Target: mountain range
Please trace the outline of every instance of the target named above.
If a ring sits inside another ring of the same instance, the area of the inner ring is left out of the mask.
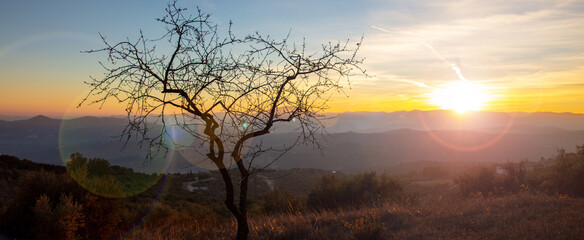
[[[573,152],[576,145],[584,145],[584,115],[569,113],[514,113],[472,112],[461,114],[448,111],[406,111],[389,113],[381,112],[350,112],[330,115],[331,119],[323,121],[327,133],[319,136],[324,149],[320,150],[310,145],[299,145],[269,167],[282,169],[299,168],[315,168],[348,172],[387,169],[398,164],[417,161],[443,161],[498,162],[528,160],[535,161],[553,156],[560,147]],[[127,144],[118,137],[127,124],[127,119],[111,117],[86,117],[63,120],[39,116],[28,119],[12,121],[0,121],[0,153],[28,159],[36,162],[63,165],[71,152],[79,152],[90,158],[98,157],[109,160],[112,164],[131,168],[143,172],[164,172],[170,163],[170,172],[200,171],[202,166],[194,166],[180,154],[173,154],[170,161],[161,160],[144,163],[146,150],[139,146],[137,139],[130,139]],[[273,132],[259,139],[268,147],[277,148],[289,144],[298,134],[295,124],[276,126]],[[260,165],[270,162],[278,155],[268,152],[255,161]]]

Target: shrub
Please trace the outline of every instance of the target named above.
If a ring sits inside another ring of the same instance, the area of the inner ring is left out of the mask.
[[[37,200],[32,209],[34,214],[34,222],[36,226],[34,229],[35,239],[78,239],[78,229],[84,226],[83,206],[73,200],[72,196],[63,194],[61,196],[58,203],[54,207],[47,195],[43,194]]]
[[[120,199],[115,199],[102,197],[88,192],[85,193],[81,200],[84,206],[83,210],[84,216],[85,227],[80,229],[80,235],[85,239],[111,239],[119,234],[120,231],[124,231],[119,226],[122,221],[120,214]]]
[[[33,208],[37,203],[38,199],[43,195],[53,201],[58,201],[63,193],[72,193],[73,198],[77,199],[79,191],[81,190],[77,184],[65,174],[56,174],[42,169],[39,171],[24,171],[15,182],[13,187],[14,191],[14,198],[11,202],[5,214],[6,218],[2,222],[1,231],[12,237],[20,239],[24,239],[31,238],[35,224],[33,218],[34,217]],[[53,204],[58,204],[58,202],[53,202]]]
[[[584,197],[584,185],[582,184],[584,181],[584,145],[580,146],[577,146],[577,153],[566,153],[564,149],[559,149],[558,154],[555,158],[556,164],[555,169],[555,173],[553,177],[553,181],[554,187],[558,193],[567,194],[580,197]]]
[[[67,170],[72,178],[84,188],[95,194],[102,196],[113,198],[121,198],[126,196],[123,185],[113,176],[110,173],[109,162],[101,159],[92,159],[88,160],[79,153],[71,154],[71,158],[67,164]]]
[[[458,184],[461,192],[464,196],[475,195],[489,196],[498,195],[498,196],[511,193],[517,193],[528,188],[528,184],[526,178],[526,173],[524,167],[524,161],[517,163],[507,163],[502,166],[505,174],[496,174],[494,166],[490,167],[483,166],[468,174],[462,175],[455,179],[455,183]]]
[[[366,173],[343,179],[338,178],[335,176],[325,176],[317,186],[309,194],[307,201],[307,205],[312,208],[317,209],[323,208],[328,209],[332,209],[346,207],[373,206],[389,201],[398,202],[403,202],[405,198],[401,185],[395,180],[385,175],[378,176],[373,172],[371,173]]]
[[[473,194],[490,195],[495,193],[495,168],[480,167],[474,174],[469,174],[461,176],[454,181],[459,185],[461,193],[466,196]]]
[[[89,193],[67,174],[58,174],[41,169],[40,171],[29,171],[23,172],[14,185],[14,198],[7,207],[7,211],[3,214],[6,218],[1,221],[0,231],[18,239],[65,239],[70,238],[93,239],[109,239],[117,234],[117,226],[121,221],[118,215],[119,209],[119,199],[106,198]],[[47,238],[41,236],[52,236]],[[96,179],[101,177],[92,177]]]
[[[501,195],[511,193],[516,193],[529,189],[536,189],[549,192],[580,197],[584,197],[584,180],[584,145],[577,147],[577,152],[573,153],[568,153],[563,149],[559,149],[557,155],[551,160],[555,162],[555,166],[548,169],[554,171],[540,171],[532,172],[528,175],[524,167],[525,161],[517,163],[508,163],[503,165],[504,174],[498,175],[493,167],[482,167],[473,173],[468,174],[458,177],[455,181],[459,186],[462,194],[466,196],[471,195]]]
[[[284,213],[296,213],[304,208],[304,201],[300,197],[293,194],[286,190],[282,191],[276,187],[275,189],[260,196],[250,209],[250,212],[257,213],[265,214]]]

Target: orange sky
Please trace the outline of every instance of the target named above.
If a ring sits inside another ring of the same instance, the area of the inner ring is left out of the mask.
[[[364,67],[372,77],[355,76],[345,89],[349,97],[335,95],[329,105],[331,112],[358,111],[387,111],[431,110],[445,108],[431,101],[432,93],[456,81],[466,81],[479,85],[489,97],[479,110],[510,112],[563,112],[584,113],[584,7],[582,1],[472,1],[439,2],[425,0],[421,1],[389,1],[342,3],[335,2],[333,12],[326,2],[311,5],[311,9],[303,9],[301,2],[295,4],[266,2],[236,3],[220,1],[199,3],[201,8],[212,13],[212,20],[222,25],[232,19],[239,34],[258,31],[281,37],[290,32],[292,36],[301,36],[316,47],[331,40],[356,39],[365,36],[359,56],[365,57]],[[31,116],[41,114],[57,117],[75,115],[124,115],[124,105],[110,104],[99,110],[94,106],[74,107],[89,88],[83,82],[89,80],[89,76],[100,77],[104,74],[98,63],[106,57],[98,54],[83,54],[79,51],[102,47],[98,32],[112,39],[122,39],[136,37],[139,29],[156,36],[162,28],[153,20],[161,14],[165,3],[153,2],[132,7],[142,15],[128,15],[125,11],[109,10],[114,1],[80,2],[75,4],[36,2],[31,7],[22,1],[12,1],[0,10],[1,34],[0,39],[0,116]],[[56,9],[64,9],[73,14],[66,16]],[[19,20],[22,15],[32,16],[25,21]],[[269,8],[261,14],[248,14]],[[287,12],[283,19],[278,13]],[[93,9],[88,12],[79,9]]]

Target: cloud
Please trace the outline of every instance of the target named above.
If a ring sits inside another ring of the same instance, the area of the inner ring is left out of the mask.
[[[477,82],[488,87],[495,95],[509,97],[526,89],[545,90],[547,101],[566,101],[566,96],[573,95],[572,87],[582,91],[584,58],[584,1],[506,1],[502,0],[490,1],[467,0],[446,3],[438,2],[415,1],[404,3],[401,8],[387,9],[381,8],[374,10],[370,18],[373,22],[369,25],[372,33],[366,35],[363,53],[367,58],[367,70],[375,75],[388,76],[398,76],[387,82],[399,87],[394,88],[388,87],[378,91],[388,94],[386,88],[394,94],[415,94],[419,97],[430,91],[426,86],[436,86],[459,79],[466,79]],[[531,98],[541,102],[541,98]],[[525,101],[531,101],[525,95]]]
[[[387,33],[391,33],[392,32],[384,28],[378,26],[372,25],[371,28],[374,29]]]
[[[449,14],[441,13],[421,18],[418,22],[406,26],[398,24],[393,26],[386,22],[380,22],[370,26],[377,32],[367,38],[364,50],[374,71],[411,76],[423,81],[432,81],[436,80],[447,81],[455,76],[456,72],[443,70],[452,66],[460,67],[460,73],[470,80],[485,80],[517,78],[517,74],[525,76],[541,71],[552,73],[573,69],[583,63],[578,54],[584,49],[584,13],[573,11],[571,5],[578,2],[541,2],[530,4],[528,0],[522,4],[494,3],[482,1],[463,1],[449,4],[430,5]]]

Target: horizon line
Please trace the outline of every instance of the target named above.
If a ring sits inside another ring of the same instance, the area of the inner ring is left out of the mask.
[[[517,114],[533,114],[537,113],[552,114],[565,114],[584,115],[584,113],[574,112],[563,112],[541,111],[528,112],[516,111],[469,111],[462,113],[458,113],[453,110],[445,109],[425,110],[421,110],[415,109],[413,110],[383,111],[356,111],[334,112],[322,112],[322,114],[346,114],[344,113],[352,114],[350,113],[359,114],[368,113],[375,114],[373,113],[380,114],[402,113],[407,112],[448,112],[454,114],[461,115],[477,113],[494,113]],[[68,119],[75,119],[87,117],[106,118],[124,118],[128,116],[125,114],[114,114],[92,115],[76,115],[65,117],[61,114],[16,114],[15,115],[9,114],[0,114],[0,121],[12,121],[27,120],[39,117],[45,117],[51,119],[59,120]]]

